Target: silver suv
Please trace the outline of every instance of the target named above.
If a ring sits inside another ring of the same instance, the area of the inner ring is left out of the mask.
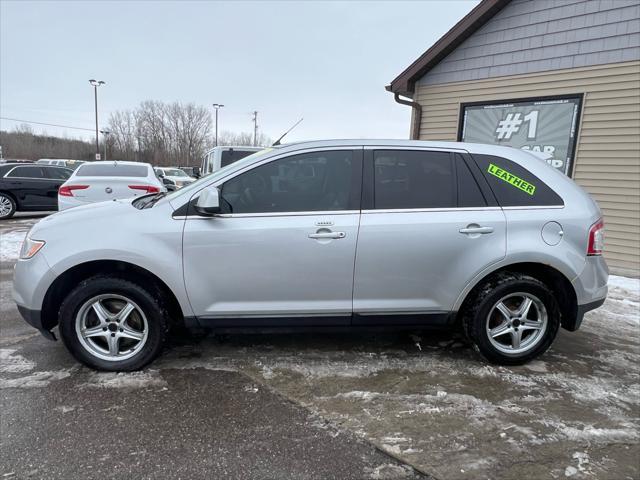
[[[163,193],[78,207],[43,219],[29,232],[15,270],[14,297],[25,320],[53,340],[55,325],[67,348],[83,363],[102,370],[131,370],[141,368],[159,354],[171,328],[180,325],[206,327],[219,331],[343,327],[358,330],[369,326],[419,329],[427,327],[461,327],[480,353],[491,362],[519,365],[541,354],[552,344],[560,326],[572,332],[579,327],[585,312],[602,305],[607,293],[608,270],[602,254],[604,230],[599,207],[582,188],[531,153],[512,148],[460,143],[356,140],[298,143],[260,151],[170,194]]]

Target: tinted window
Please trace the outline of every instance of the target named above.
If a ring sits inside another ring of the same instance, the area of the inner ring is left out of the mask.
[[[43,167],[48,177],[53,179],[64,180],[68,179],[73,171],[63,168]]]
[[[349,208],[353,185],[353,155],[351,151],[334,151],[297,155],[285,158],[257,167],[234,178],[225,183],[222,188],[223,208],[225,212],[238,213],[288,212],[345,210]]]
[[[450,208],[456,206],[456,199],[453,166],[450,154],[446,152],[402,151],[385,151],[374,151],[374,208],[379,209],[427,208]]]
[[[561,197],[537,177],[519,164],[501,157],[486,155],[473,155],[473,156],[494,193],[501,206],[531,206],[564,205]],[[532,158],[532,162],[537,160]]]
[[[112,164],[82,164],[77,171],[76,176],[97,176],[120,177],[146,177],[148,173],[148,168],[144,165],[134,165]]]
[[[458,207],[483,207],[487,205],[487,203],[476,181],[461,155],[456,154],[456,168],[458,184],[457,193]]]
[[[233,150],[228,150],[222,151],[221,156],[221,167],[224,167],[233,163],[256,152],[250,151],[231,149]]]
[[[8,177],[34,178],[45,178],[41,167],[29,166],[18,166],[8,173]]]

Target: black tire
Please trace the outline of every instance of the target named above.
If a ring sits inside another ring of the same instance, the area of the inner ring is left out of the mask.
[[[3,213],[3,209],[0,207],[0,219],[9,219],[15,214],[16,210],[16,203],[14,199],[8,194],[0,191],[0,202],[7,206],[8,203],[9,208],[8,212]]]
[[[158,292],[148,290],[135,283],[121,278],[101,275],[84,280],[68,294],[62,303],[59,312],[59,330],[63,342],[75,358],[86,365],[97,370],[112,371],[130,371],[139,370],[157,357],[162,349],[167,336],[169,314]],[[80,310],[87,301],[99,295],[112,294],[122,296],[133,301],[143,312],[148,324],[148,331],[145,343],[135,355],[124,360],[105,360],[96,356],[82,344],[76,330],[76,318]]]
[[[557,334],[560,324],[561,316],[557,300],[552,292],[544,283],[533,277],[519,273],[506,272],[495,275],[476,287],[463,307],[462,314],[462,325],[468,338],[483,357],[492,363],[504,365],[521,365],[543,354],[553,342]],[[529,350],[519,353],[505,353],[494,346],[487,331],[488,318],[495,305],[502,299],[516,293],[524,293],[532,295],[542,302],[546,310],[547,320],[546,329],[537,342]]]

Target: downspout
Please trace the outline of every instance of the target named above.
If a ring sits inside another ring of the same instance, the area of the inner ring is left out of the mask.
[[[400,98],[400,94],[394,91],[394,98],[397,103],[408,106],[412,107],[413,111],[413,119],[411,131],[411,140],[418,140],[420,135],[420,129],[422,114],[422,106],[418,103],[412,100],[404,99]]]

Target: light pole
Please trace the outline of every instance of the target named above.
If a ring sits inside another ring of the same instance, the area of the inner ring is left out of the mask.
[[[103,160],[107,161],[107,147],[108,135],[112,132],[105,130],[100,130],[100,133],[102,133],[104,137],[104,156]]]
[[[215,145],[217,148],[218,144],[218,112],[220,108],[225,107],[223,106],[225,105],[216,103],[212,105],[215,110]]]
[[[258,125],[257,120],[258,115],[258,111],[254,111],[253,114],[254,132],[254,137],[253,146],[257,146]]]
[[[105,82],[100,80],[90,79],[89,82],[94,88],[95,117],[95,125],[96,147],[96,161],[100,157],[99,144],[98,118],[98,111],[97,88],[100,86],[105,84]]]

